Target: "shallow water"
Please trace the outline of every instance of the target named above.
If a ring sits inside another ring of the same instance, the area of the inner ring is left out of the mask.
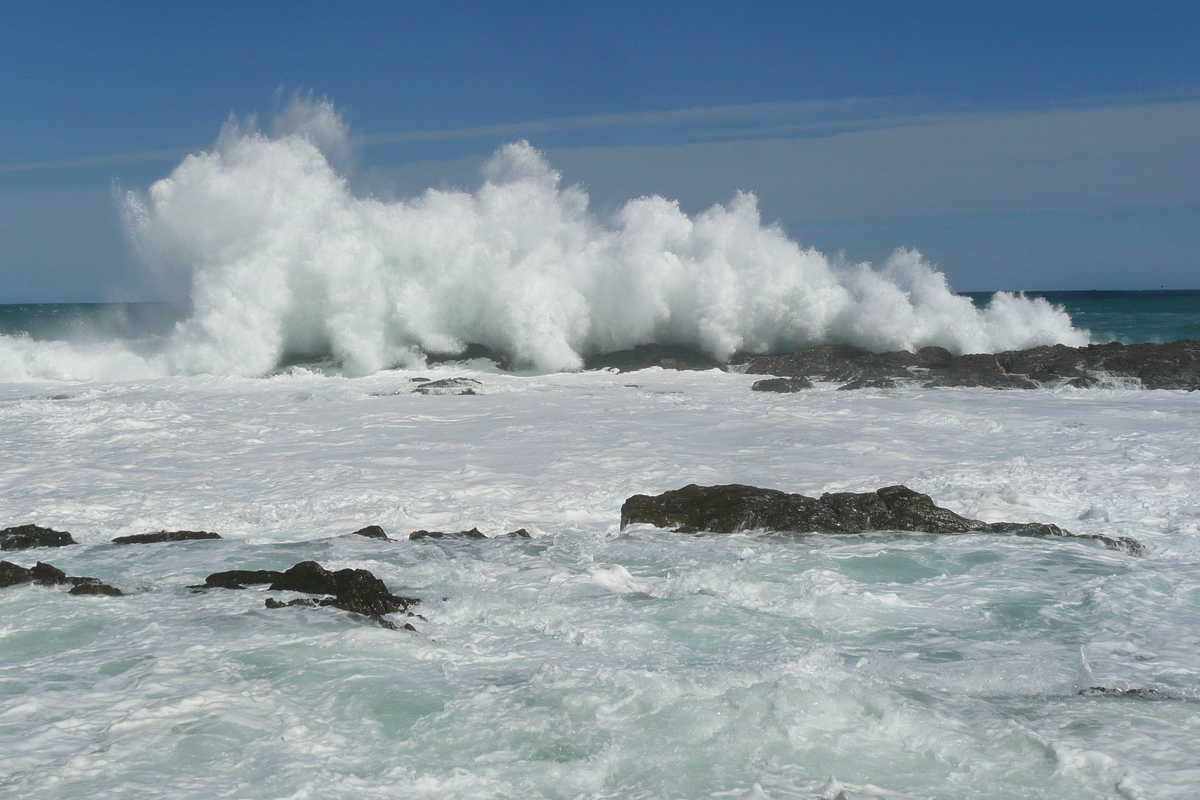
[[[43,558],[71,574],[96,576],[135,593],[125,598],[72,597],[57,589],[22,586],[0,592],[0,793],[36,797],[827,798],[1188,798],[1200,781],[1194,743],[1200,728],[1200,493],[1194,437],[1200,411],[1195,394],[1122,390],[817,390],[790,396],[750,393],[751,375],[664,372],[516,375],[442,368],[421,376],[468,375],[484,382],[481,396],[415,396],[407,371],[351,380],[296,371],[270,379],[198,378],[125,383],[0,385],[0,485],[5,525],[32,521],[73,532],[81,547],[5,554],[25,566]],[[1147,544],[1150,556],[1138,560],[1089,544],[989,535],[681,535],[638,525],[619,531],[619,505],[632,493],[734,481],[813,494],[905,483],[968,517],[1054,522],[1075,532],[1133,536]],[[213,570],[286,567],[303,559],[373,570],[394,592],[424,597],[417,634],[390,631],[332,609],[265,609],[263,590],[189,592]],[[400,538],[413,529],[532,530],[534,540],[381,542],[343,535],[373,522]],[[111,537],[166,528],[219,530],[228,540],[112,547]],[[1161,700],[1079,696],[1094,685],[1159,690]]]

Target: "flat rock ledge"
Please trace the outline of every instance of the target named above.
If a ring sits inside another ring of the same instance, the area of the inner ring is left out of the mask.
[[[0,588],[25,584],[32,584],[44,586],[70,585],[69,595],[89,595],[122,596],[123,592],[117,588],[90,577],[69,576],[61,570],[47,563],[39,562],[32,568],[26,568],[7,561],[0,561]]]
[[[327,596],[320,599],[303,598],[285,602],[271,598],[266,601],[267,608],[280,608],[292,606],[334,607],[367,617],[390,630],[397,626],[383,615],[406,611],[409,607],[421,603],[420,598],[393,596],[384,582],[368,570],[358,569],[327,570],[315,561],[303,561],[285,571],[263,570],[233,570],[209,574],[204,584],[191,587],[200,590],[217,588],[242,589],[250,585],[269,584],[269,591],[290,591]],[[407,622],[403,627],[408,630],[416,630]]]
[[[847,345],[823,345],[780,355],[734,357],[734,367],[748,373],[843,383],[840,389],[887,388],[897,381],[914,382],[928,388],[949,387],[982,387],[1002,389],[1026,389],[1064,385],[1087,388],[1122,379],[1135,379],[1144,389],[1200,389],[1200,341],[1181,340],[1170,343],[1125,345],[1118,342],[1074,348],[1060,344],[992,354],[955,355],[940,347],[926,347],[914,352],[903,351],[878,353]]]
[[[18,550],[39,547],[57,547],[76,544],[71,534],[31,524],[25,524],[6,528],[0,531],[0,550]]]
[[[199,540],[213,540],[222,538],[219,534],[205,531],[160,531],[152,533],[123,536],[114,538],[111,543],[118,544],[147,544]]]
[[[1106,548],[1139,557],[1145,554],[1144,546],[1132,538],[1074,534],[1049,523],[989,523],[965,518],[935,505],[930,497],[898,484],[867,493],[827,493],[818,498],[737,484],[702,487],[694,484],[655,496],[635,495],[625,501],[621,510],[621,529],[633,523],[644,523],[681,532],[729,533],[750,530],[808,533],[850,534],[871,531],[899,531],[950,534],[977,532],[1003,533],[1042,538],[1065,538],[1098,542]]]

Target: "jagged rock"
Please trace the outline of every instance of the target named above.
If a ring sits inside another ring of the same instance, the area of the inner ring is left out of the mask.
[[[382,527],[377,525],[370,525],[353,532],[352,535],[356,535],[374,539],[379,539],[388,541],[392,541],[387,535]]]
[[[389,592],[384,582],[365,569],[344,569],[331,572],[312,560],[297,564],[283,573],[269,588],[273,591],[296,591],[304,593],[334,595],[329,599],[320,601],[320,605],[329,605],[366,616],[377,617],[381,615],[405,610],[411,605],[419,603],[419,599],[395,596]]]
[[[665,369],[686,370],[706,370],[720,367],[721,363],[707,353],[682,345],[645,344],[636,346],[631,350],[619,351],[591,357],[585,360],[585,369],[616,369],[620,372],[632,371],[658,366]]]
[[[258,585],[275,583],[282,577],[283,573],[279,571],[267,570],[231,570],[210,574],[204,584],[188,587],[196,589],[222,588],[240,590],[249,585]]]
[[[69,584],[73,587],[69,593],[77,595],[88,594],[103,594],[113,596],[122,596],[123,592],[94,578],[87,577],[69,576],[61,570],[47,563],[39,562],[32,568],[26,568],[7,561],[0,561],[0,588],[28,583],[46,586],[52,586]]]
[[[210,540],[223,538],[219,534],[205,531],[160,531],[152,533],[123,536],[114,538],[111,543],[120,544],[143,544],[200,540]]]
[[[857,533],[870,530],[939,533],[993,532],[1040,537],[1072,538],[1099,542],[1108,548],[1136,556],[1144,555],[1144,546],[1131,538],[1074,534],[1052,525],[1033,523],[987,523],[962,517],[947,509],[936,506],[930,497],[901,485],[885,487],[869,493],[827,493],[818,498],[737,484],[703,487],[693,484],[658,496],[636,495],[626,500],[621,509],[621,527],[636,523],[645,523],[682,532],[703,531],[725,533],[756,529],[804,533]]]
[[[843,383],[850,389],[881,380],[907,380],[929,387],[969,386],[1011,389],[1063,384],[1086,388],[1101,383],[1103,378],[1136,379],[1144,389],[1200,389],[1200,341],[1181,340],[1165,344],[1152,343],[1125,345],[1118,342],[1074,348],[1059,344],[991,354],[955,355],[940,347],[925,347],[914,353],[906,351],[876,353],[848,345],[823,345],[778,355],[740,355],[733,361],[747,373],[806,378]]]
[[[486,539],[503,537],[489,537],[481,532],[476,527],[466,531],[450,532],[420,530],[411,532],[408,538],[411,540],[451,538],[456,539]],[[505,534],[503,538],[533,538],[526,529],[522,528]]]
[[[0,550],[15,550],[39,547],[56,547],[77,544],[70,533],[57,531],[32,524],[26,524],[0,530]]]
[[[751,387],[751,391],[785,393],[792,393],[813,388],[813,384],[807,377],[790,377],[786,378],[773,378],[756,381]]]
[[[459,377],[430,381],[421,383],[413,390],[417,393],[425,395],[475,395],[479,393],[475,390],[482,388],[482,382],[468,378]]]
[[[417,540],[429,538],[454,538],[477,539],[484,539],[489,538],[475,527],[466,531],[450,532],[419,530],[411,532],[408,538],[411,540]]]

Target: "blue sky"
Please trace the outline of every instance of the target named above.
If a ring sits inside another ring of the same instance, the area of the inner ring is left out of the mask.
[[[739,188],[757,192],[763,213],[803,244],[876,261],[898,246],[917,247],[961,289],[1200,288],[1200,5],[1184,3],[514,3],[9,3],[0,16],[0,302],[143,299],[148,291],[121,233],[111,186],[141,186],[166,175],[183,154],[210,144],[229,115],[268,118],[299,90],[331,98],[360,138],[358,183],[365,192],[414,193],[429,185],[474,186],[483,160],[501,143],[527,137],[570,181],[585,184],[601,212],[645,192],[676,198],[691,212],[728,199]]]

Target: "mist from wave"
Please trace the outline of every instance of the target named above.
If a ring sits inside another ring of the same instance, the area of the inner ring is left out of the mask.
[[[997,292],[983,309],[951,291],[945,278],[913,250],[899,249],[880,266],[845,263],[800,245],[774,224],[764,224],[754,194],[744,192],[693,217],[660,195],[631,199],[609,218],[593,212],[584,188],[566,185],[540,152],[524,141],[506,145],[492,157],[475,192],[435,189],[402,201],[357,195],[350,187],[351,140],[344,121],[330,102],[298,99],[264,132],[252,122],[229,121],[212,149],[186,157],[166,179],[121,196],[126,227],[142,263],[159,281],[189,286],[190,312],[148,348],[101,336],[85,342],[48,342],[20,336],[0,336],[0,379],[124,379],[197,374],[257,376],[299,359],[329,357],[351,376],[422,363],[425,353],[454,353],[475,342],[504,354],[518,367],[543,371],[578,370],[587,356],[653,342],[688,345],[724,361],[737,352],[770,352],[838,341],[880,351],[940,345],[954,352],[991,352],[1054,343],[1081,345],[1090,339],[1063,310],[1042,299]]]

